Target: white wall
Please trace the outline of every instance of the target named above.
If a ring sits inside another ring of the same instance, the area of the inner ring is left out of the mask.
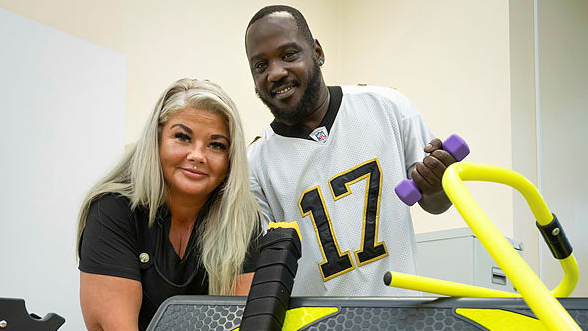
[[[515,0],[509,2],[510,10],[509,18],[511,74],[511,115],[512,125],[511,129],[512,139],[512,169],[523,175],[533,183],[538,185],[536,144],[537,139],[536,120],[536,109],[534,27],[534,10],[533,0]],[[535,225],[535,219],[522,195],[517,192],[513,196],[513,215],[514,237],[524,243],[524,256],[526,261],[535,272],[539,275],[539,243],[539,234]]]
[[[212,1],[176,0],[166,2],[150,0],[105,0],[101,1],[87,0],[0,0],[0,6],[122,54],[128,59],[127,68],[125,131],[125,144],[133,143],[138,138],[149,113],[153,108],[160,93],[175,80],[185,77],[210,79],[220,84],[235,101],[243,115],[246,139],[251,141],[271,119],[271,113],[256,97],[244,49],[244,33],[249,20],[258,9],[276,2],[265,0],[234,0]],[[321,1],[292,0],[285,2],[298,8],[306,14],[314,32],[322,37],[323,46],[333,50],[338,48],[340,0]],[[325,73],[334,78],[336,67],[324,68]]]
[[[585,129],[588,124],[588,65],[588,42],[584,35],[588,28],[588,3],[580,0],[551,1],[515,0],[510,2],[511,84],[513,154],[513,169],[526,176],[539,188],[548,206],[558,217],[574,249],[574,254],[580,267],[580,280],[572,296],[588,296],[588,248],[586,222],[588,191],[588,180],[582,174],[588,161],[583,145],[588,143],[588,136]],[[525,200],[517,193],[513,196],[515,237],[525,243],[525,259],[550,289],[554,288],[562,279],[561,267],[548,250],[535,225],[535,220]]]
[[[375,0],[361,1],[349,1],[344,2],[341,51],[342,62],[341,73],[343,83],[365,83],[395,87],[408,96],[419,108],[434,134],[442,140],[454,132],[460,135],[470,144],[471,152],[466,161],[479,162],[511,167],[510,71],[509,52],[509,14],[508,1],[461,0],[433,1],[422,0],[400,1]],[[489,217],[505,235],[513,237],[512,202],[511,190],[496,184],[466,182],[467,186]],[[448,212],[438,216],[429,215],[416,205],[411,208],[416,232],[422,232],[467,226],[453,206]]]
[[[0,297],[23,298],[29,312],[42,316],[53,311],[67,319],[61,330],[84,330],[84,325],[80,311],[78,295],[79,281],[75,251],[76,219],[82,197],[96,179],[122,154],[124,141],[125,57],[11,12],[0,8],[0,152],[0,181],[2,188],[0,207],[2,214],[0,221]]]
[[[541,155],[540,181],[544,197],[552,212],[556,214],[566,232],[571,243],[580,268],[580,280],[574,296],[588,296],[588,177],[585,172],[588,161],[588,39],[585,34],[588,30],[588,2],[584,0],[563,0],[559,1],[539,0],[538,5],[539,38],[540,108],[541,119],[539,148]],[[551,289],[561,281],[561,267],[545,247],[540,254],[544,262],[542,269],[545,281]],[[541,242],[542,248],[546,245]]]

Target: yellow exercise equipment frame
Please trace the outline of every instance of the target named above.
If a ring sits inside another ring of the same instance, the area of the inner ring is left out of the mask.
[[[468,162],[457,162],[448,167],[442,179],[442,185],[447,195],[473,232],[511,281],[520,294],[490,289],[418,276],[392,272],[390,286],[405,288],[451,296],[472,297],[522,297],[533,312],[548,330],[582,330],[563,307],[555,298],[566,297],[571,294],[577,283],[579,276],[578,266],[572,253],[560,261],[565,276],[555,289],[549,291],[541,281],[488,218],[465,187],[463,181],[484,181],[500,183],[513,187],[523,195],[530,207],[539,225],[544,226],[552,222],[554,218],[537,188],[525,177],[509,169],[497,166]]]

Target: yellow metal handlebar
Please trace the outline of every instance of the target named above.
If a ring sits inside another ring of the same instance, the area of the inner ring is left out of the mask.
[[[447,195],[476,236],[512,282],[531,309],[549,330],[581,330],[563,307],[555,298],[568,296],[573,290],[578,280],[578,268],[573,254],[564,259],[560,260],[564,273],[564,279],[551,293],[539,279],[488,218],[465,187],[462,181],[487,181],[505,184],[515,188],[523,195],[540,225],[547,225],[553,220],[553,216],[536,187],[523,176],[507,168],[483,164],[467,162],[457,162],[448,167],[443,177],[442,184]]]
[[[394,287],[424,292],[456,297],[498,297],[502,298],[515,297],[520,297],[520,294],[470,285],[437,279],[398,272],[389,272],[384,276],[384,281],[386,285]]]

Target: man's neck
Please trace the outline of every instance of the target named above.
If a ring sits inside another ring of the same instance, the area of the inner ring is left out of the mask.
[[[329,106],[330,98],[330,94],[328,88],[323,83],[321,86],[321,93],[314,111],[311,115],[301,122],[302,125],[308,128],[313,129],[317,128],[319,126],[328,110]]]

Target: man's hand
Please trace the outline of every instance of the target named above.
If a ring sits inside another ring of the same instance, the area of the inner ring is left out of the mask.
[[[449,152],[442,150],[443,145],[441,139],[435,138],[424,148],[425,153],[431,153],[424,158],[422,162],[417,163],[416,167],[411,174],[413,180],[421,192],[423,196],[419,203],[422,208],[426,211],[433,214],[439,214],[447,210],[451,205],[450,201],[443,190],[442,185],[442,178],[445,171],[449,165],[457,161]]]

